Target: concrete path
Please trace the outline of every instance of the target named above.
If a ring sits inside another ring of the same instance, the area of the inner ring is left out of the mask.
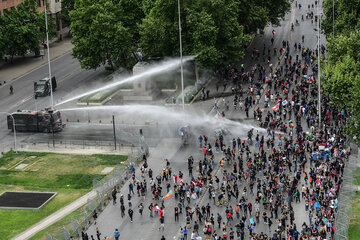
[[[96,195],[96,191],[93,190],[75,201],[54,213],[49,216],[20,234],[13,238],[11,239],[16,240],[21,240],[30,238],[32,236],[38,232],[46,228],[77,209],[87,203],[88,198],[94,198]]]

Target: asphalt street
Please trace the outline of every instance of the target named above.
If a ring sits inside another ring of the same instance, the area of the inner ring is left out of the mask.
[[[109,73],[109,72],[100,67],[98,70],[87,70],[81,69],[79,62],[71,56],[71,53],[67,53],[51,62],[52,76],[57,77],[57,89],[54,93],[54,104],[74,94],[80,93],[84,89],[103,80]],[[50,106],[50,96],[39,97],[36,101],[33,94],[34,92],[34,82],[48,76],[48,65],[44,65],[13,81],[11,84],[14,90],[14,94],[10,95],[9,84],[0,86],[0,112],[12,113],[18,110],[28,110],[43,109]],[[2,113],[0,115],[0,151],[7,151],[11,146],[13,149],[13,134],[7,129],[6,114]],[[30,133],[17,133],[19,143],[34,134]]]

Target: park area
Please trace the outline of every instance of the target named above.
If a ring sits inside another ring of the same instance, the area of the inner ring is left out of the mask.
[[[56,192],[58,194],[43,207],[38,210],[16,210],[0,209],[0,239],[10,239],[56,211],[69,204],[88,192],[92,190],[93,179],[101,179],[111,172],[112,168],[121,163],[126,163],[127,156],[123,155],[107,155],[103,154],[85,155],[57,154],[53,153],[33,152],[20,152],[16,153],[11,151],[0,157],[0,194],[6,191]],[[37,235],[39,238],[43,236]]]

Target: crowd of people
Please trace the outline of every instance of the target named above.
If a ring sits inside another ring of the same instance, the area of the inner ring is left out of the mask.
[[[112,194],[114,205],[119,198],[121,217],[128,215],[132,223],[135,207],[141,216],[147,209],[149,218],[158,220],[159,231],[166,233],[166,220],[173,214],[174,220],[179,226],[179,232],[173,239],[200,239],[225,240],[229,239],[276,240],[334,239],[336,230],[334,226],[338,195],[342,182],[342,175],[350,153],[346,137],[340,130],[346,123],[347,113],[332,106],[329,99],[323,96],[318,103],[318,88],[316,82],[317,65],[315,60],[319,55],[319,49],[309,49],[304,38],[299,42],[290,43],[284,39],[279,47],[275,45],[276,32],[272,31],[271,43],[265,43],[262,51],[254,49],[252,57],[257,63],[246,71],[244,65],[220,69],[214,74],[218,80],[216,92],[222,83],[225,91],[231,85],[232,96],[214,100],[214,109],[224,117],[232,102],[233,111],[247,118],[253,117],[258,126],[250,130],[245,137],[221,133],[212,136],[202,135],[197,138],[197,144],[202,152],[200,160],[187,155],[187,173],[172,168],[170,161],[166,159],[162,171],[154,173],[149,166],[145,157],[139,173],[134,172],[127,196],[119,195],[115,187]],[[131,203],[135,197],[142,200],[151,197],[151,205],[145,206],[142,202],[136,206]],[[314,3],[306,14],[306,20],[314,19],[311,13]],[[177,204],[169,206],[166,202],[170,197]],[[209,91],[203,90],[203,98],[209,98]],[[119,231],[115,229],[114,236],[118,240],[120,236]],[[274,56],[277,60],[276,64],[271,64]],[[322,45],[321,52],[326,52]],[[253,115],[248,114],[253,109]]]

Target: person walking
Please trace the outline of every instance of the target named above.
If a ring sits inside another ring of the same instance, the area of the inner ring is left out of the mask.
[[[140,203],[138,207],[139,212],[142,217],[143,210],[144,208],[142,203]]]
[[[193,192],[191,196],[194,202],[194,206],[196,206],[196,204],[197,196],[195,192]]]
[[[175,205],[174,212],[175,218],[175,222],[178,221],[179,221],[179,208],[176,206]]]
[[[133,222],[133,211],[130,207],[128,211],[128,212],[130,219],[131,222]]]
[[[118,230],[119,229],[115,229],[114,234],[115,240],[119,240],[120,234]]]
[[[122,219],[125,215],[125,207],[123,203],[120,205],[121,215]]]
[[[117,204],[116,203],[116,196],[117,192],[116,187],[114,187],[111,194],[113,199],[113,205]]]
[[[165,223],[164,216],[161,216],[159,222],[160,220],[160,225],[159,230],[160,232],[161,228],[164,233],[164,225]]]
[[[154,208],[153,203],[151,203],[148,208],[150,212],[150,217],[153,217],[153,212]]]
[[[133,183],[130,182],[129,185],[129,194],[132,194],[130,193],[134,194],[134,188]]]

